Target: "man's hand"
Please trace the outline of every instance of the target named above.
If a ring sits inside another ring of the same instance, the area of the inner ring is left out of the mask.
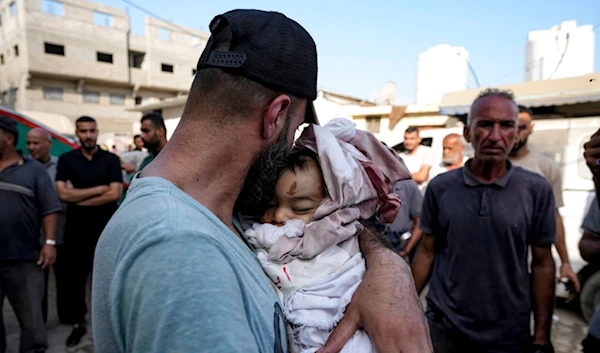
[[[428,327],[423,311],[422,306],[416,293],[408,264],[391,250],[381,249],[377,256],[377,262],[369,262],[367,274],[355,293],[350,304],[346,309],[344,317],[333,331],[324,347],[320,349],[317,353],[332,353],[340,351],[344,345],[359,328],[364,328],[369,335],[379,353],[404,353],[433,352]]]
[[[573,284],[573,287],[576,293],[579,293],[581,289],[581,286],[577,275],[573,270],[570,264],[566,263],[563,263],[560,268],[560,279],[566,278],[567,279]]]
[[[54,263],[56,259],[56,250],[54,246],[47,244],[45,244],[41,250],[39,258],[37,262],[37,265],[41,265],[42,269],[45,269],[54,264]]]
[[[122,165],[122,169],[128,174],[135,173],[137,170],[136,166],[133,164],[127,163],[123,163]]]
[[[600,128],[591,138],[588,142],[584,144],[584,157],[589,168],[595,177],[598,178],[600,177],[600,166],[597,161],[600,159]]]

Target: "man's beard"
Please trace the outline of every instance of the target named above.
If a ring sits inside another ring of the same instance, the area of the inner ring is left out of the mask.
[[[526,145],[528,141],[528,137],[527,136],[524,140],[520,140],[516,142],[511,151],[512,152],[514,153],[517,152]]]
[[[263,151],[259,153],[255,161],[249,170],[242,190],[236,202],[235,212],[240,212],[246,216],[261,216],[266,210],[275,192],[275,186],[281,171],[286,166],[289,150],[288,135],[291,123],[289,116],[283,130],[275,143]]]
[[[456,154],[448,157],[444,157],[442,158],[442,162],[446,165],[452,165],[458,162],[460,158],[460,154]]]
[[[96,141],[88,140],[84,141],[86,142],[81,142],[81,147],[87,151],[93,151],[96,147],[97,146]]]
[[[159,143],[158,141],[154,142],[148,142],[144,141],[144,146],[149,152],[154,153],[158,148]]]

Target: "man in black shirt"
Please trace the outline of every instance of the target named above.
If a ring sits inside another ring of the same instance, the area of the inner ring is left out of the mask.
[[[62,210],[51,181],[44,167],[34,159],[24,158],[15,149],[18,138],[16,123],[8,118],[0,117],[0,331],[0,352],[6,352],[5,334],[2,319],[2,305],[5,295],[11,304],[19,321],[21,330],[20,352],[42,352],[48,347],[42,309],[42,299],[44,295],[44,270],[54,263],[56,256],[54,245],[58,223],[58,215]],[[44,246],[40,246],[40,231],[43,227],[45,237]]]
[[[61,280],[66,282],[61,284],[68,288],[64,290],[65,295],[57,299],[59,307],[64,307],[67,313],[65,323],[73,325],[73,331],[67,339],[67,347],[76,347],[87,332],[85,317],[87,312],[85,290],[88,277],[92,268],[94,252],[99,236],[117,208],[117,202],[120,196],[122,179],[120,160],[116,155],[102,150],[96,144],[98,135],[97,122],[93,119],[84,115],[76,121],[76,134],[81,144],[81,148],[64,154],[59,159],[56,178],[56,187],[60,199],[67,204],[67,217],[64,236],[65,246],[65,265],[67,273]]]

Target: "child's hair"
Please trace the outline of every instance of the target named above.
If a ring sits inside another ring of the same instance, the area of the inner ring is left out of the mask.
[[[287,162],[285,166],[282,171],[290,171],[294,173],[298,171],[308,171],[309,167],[309,163],[311,160],[315,162],[319,165],[318,161],[317,154],[311,150],[307,148],[296,150],[289,154]]]

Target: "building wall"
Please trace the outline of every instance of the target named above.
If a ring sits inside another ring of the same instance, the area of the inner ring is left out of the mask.
[[[529,32],[525,58],[526,62],[525,81],[536,81],[571,77],[594,73],[595,37],[593,26],[589,25],[577,27],[576,21],[566,21],[547,30],[541,30]]]
[[[442,44],[430,48],[426,51],[418,55],[417,62],[417,76],[415,100],[415,104],[438,104],[445,93],[464,90],[467,86],[468,70],[468,53],[463,47],[452,47],[447,44]]]
[[[191,85],[196,64],[210,34],[199,30],[172,25],[153,18],[146,18],[146,36],[130,34],[130,21],[125,11],[85,0],[63,0],[54,4],[60,8],[51,11],[39,0],[15,0],[15,13],[10,15],[10,1],[0,1],[0,53],[5,64],[0,64],[0,99],[4,97],[11,87],[16,89],[15,109],[21,110],[53,112],[74,119],[82,115],[89,115],[106,121],[120,131],[132,132],[131,124],[142,115],[138,112],[125,111],[139,103],[155,101],[187,93]],[[44,100],[44,86],[64,89],[62,100]],[[91,104],[83,102],[83,93],[89,90],[100,93],[100,102]],[[45,43],[63,46],[64,56],[45,52]],[[115,105],[110,103],[110,93],[124,95],[124,105]],[[133,67],[132,54],[144,54],[140,67]],[[112,55],[112,63],[98,61],[98,52]],[[173,72],[163,72],[162,64],[173,65]],[[19,48],[18,57],[13,51],[16,44]]]

